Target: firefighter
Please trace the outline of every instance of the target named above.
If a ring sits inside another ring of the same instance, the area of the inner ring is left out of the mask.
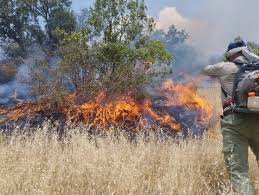
[[[221,86],[222,92],[222,98],[223,114],[221,117],[221,130],[223,137],[223,149],[224,157],[229,173],[233,189],[238,193],[244,195],[252,195],[254,194],[249,177],[248,154],[248,148],[250,147],[256,157],[258,163],[259,161],[259,115],[251,114],[235,113],[231,107],[231,99],[235,76],[239,68],[240,64],[251,63],[259,63],[259,57],[256,55],[250,52],[243,40],[237,38],[235,41],[229,44],[226,54],[226,62],[218,63],[214,65],[209,65],[204,68],[202,72],[207,75],[217,78]]]

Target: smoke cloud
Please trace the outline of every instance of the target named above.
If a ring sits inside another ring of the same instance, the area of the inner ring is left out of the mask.
[[[203,55],[207,53],[203,51],[200,47],[199,41],[201,41],[201,36],[198,32],[198,29],[202,29],[206,24],[201,21],[196,19],[192,19],[181,15],[175,7],[167,7],[161,11],[158,18],[156,22],[157,24],[157,28],[162,30],[167,31],[171,25],[175,25],[178,30],[185,30],[191,37],[184,43],[179,43],[170,45],[166,44],[168,51],[172,52],[174,58],[173,62],[174,66],[174,72],[176,75],[183,72],[188,73],[199,73],[202,67],[209,62],[210,57]]]
[[[27,82],[31,80],[30,76],[31,67],[36,65],[37,60],[38,61],[42,61],[45,57],[44,53],[40,47],[34,46],[30,48],[30,54],[24,59],[22,59],[22,62],[16,66],[16,72],[15,76],[5,80],[0,81],[0,106],[10,106],[14,105],[19,102],[21,102],[25,100],[30,100],[34,98],[34,97],[31,92],[31,87],[29,83]],[[1,59],[0,61],[0,67],[1,65]]]
[[[174,7],[168,7],[161,10],[157,21],[159,29],[167,29],[170,25],[175,24],[180,29],[185,29],[190,35],[189,43],[196,48],[200,50],[204,54],[208,55],[215,54],[222,54],[224,53],[229,42],[233,40],[235,37],[239,36],[243,37],[245,41],[252,41],[259,42],[259,28],[258,21],[259,11],[258,13],[259,5],[259,0],[253,0],[248,1],[238,0],[209,0],[202,4],[198,12],[191,15],[193,16],[184,16]]]

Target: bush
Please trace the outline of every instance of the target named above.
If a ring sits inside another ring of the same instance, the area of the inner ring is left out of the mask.
[[[59,54],[61,58],[58,66],[54,66],[48,65],[49,71],[53,73],[51,77],[48,75],[46,79],[50,82],[51,89],[57,91],[63,91],[68,94],[75,91],[86,99],[92,98],[101,91],[108,96],[119,95],[129,93],[136,95],[140,97],[145,87],[151,83],[154,77],[160,76],[168,71],[166,68],[160,68],[161,64],[166,64],[169,69],[171,57],[165,49],[165,46],[159,41],[155,41],[150,38],[151,33],[154,27],[154,20],[146,15],[146,8],[144,2],[134,1],[121,1],[117,3],[111,0],[97,0],[94,6],[90,11],[89,19],[86,21],[87,25],[81,31],[77,32],[67,33],[61,29],[57,29],[56,33],[61,41],[59,48]],[[49,89],[43,91],[49,91]]]

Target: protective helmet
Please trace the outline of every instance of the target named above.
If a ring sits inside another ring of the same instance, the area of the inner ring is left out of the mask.
[[[236,41],[230,43],[227,50],[226,55],[228,57],[229,57],[239,52],[240,51],[241,51],[246,48],[247,48],[246,44],[245,43],[242,39],[239,39],[235,40]]]

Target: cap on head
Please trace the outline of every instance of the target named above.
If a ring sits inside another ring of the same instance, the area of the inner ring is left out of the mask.
[[[234,42],[231,42],[228,47],[226,54],[227,57],[229,57],[241,51],[247,47],[244,41],[240,38],[236,39],[235,38]]]

